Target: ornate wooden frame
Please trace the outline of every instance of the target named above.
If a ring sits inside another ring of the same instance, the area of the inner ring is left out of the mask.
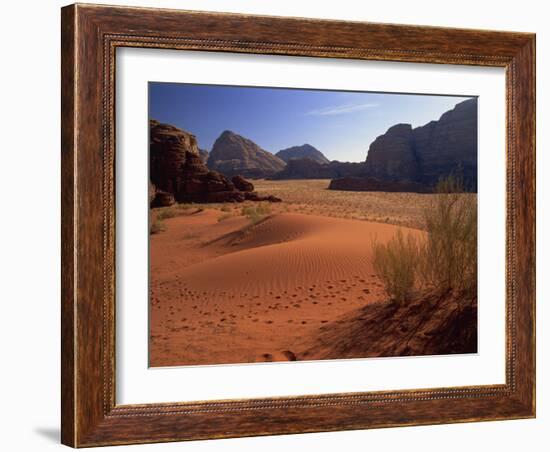
[[[338,430],[535,417],[535,34],[273,17],[75,4],[62,9],[62,431],[62,443],[75,447]],[[506,71],[507,135],[506,163],[507,167],[506,383],[502,385],[463,387],[190,403],[177,403],[121,406],[115,404],[115,366],[114,165],[114,87],[116,47],[140,47],[397,61],[505,67]]]

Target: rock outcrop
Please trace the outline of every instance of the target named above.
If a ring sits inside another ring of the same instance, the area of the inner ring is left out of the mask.
[[[463,175],[466,184],[472,190],[477,190],[477,141],[478,137],[477,122],[477,97],[457,104],[455,108],[443,114],[438,121],[433,121],[423,126],[414,129],[415,152],[417,157],[419,173],[418,180],[423,183],[434,184],[442,176],[446,176],[459,167]]]
[[[218,171],[229,177],[240,175],[251,178],[262,178],[267,177],[283,169],[285,165],[284,161],[269,152],[264,150],[252,141],[230,131],[224,131],[216,141],[209,155],[207,164],[210,169]]]
[[[366,162],[366,171],[369,176],[382,180],[391,180],[410,181],[415,180],[418,176],[418,165],[415,153],[413,130],[410,124],[398,124],[389,128],[385,134],[378,137],[375,140],[370,146]]]
[[[177,128],[173,125],[160,123],[155,120],[150,120],[150,179],[157,189],[163,191],[175,194],[181,190],[182,181],[182,169],[186,162],[186,156],[191,155],[199,157],[199,153],[195,136],[182,130]]]
[[[247,199],[259,198],[256,200],[278,201],[276,197],[260,196],[254,192],[254,185],[239,175],[231,180],[216,170],[210,170],[202,160],[195,136],[189,133],[168,124],[162,124],[154,120],[150,120],[150,175],[149,192],[150,206],[155,207],[169,206],[175,202],[241,202]]]
[[[310,144],[305,144],[300,146],[295,146],[281,150],[275,154],[278,157],[282,160],[287,163],[291,160],[307,158],[316,162],[320,164],[327,164],[331,161],[321,152]]]
[[[220,173],[216,171],[209,171],[205,164],[201,160],[200,156],[189,153],[186,156],[186,163],[182,169],[183,182],[182,189],[176,195],[177,202],[240,202],[244,201],[244,195],[236,188],[232,182]]]
[[[411,188],[417,187],[416,191],[431,191],[440,178],[456,173],[463,178],[466,190],[477,191],[477,98],[472,98],[458,104],[451,110],[443,114],[440,119],[414,129],[408,124],[398,124],[389,128],[385,134],[378,137],[370,146],[365,163],[365,171],[362,176],[368,179],[361,183],[355,179],[333,180],[330,185],[332,189],[355,190],[362,186],[364,190],[373,191],[377,189],[368,187],[379,187],[378,191],[391,191],[400,185]]]
[[[254,187],[253,183],[250,182],[245,179],[242,176],[238,175],[231,178],[232,182],[237,189],[244,192],[250,192],[254,191]]]
[[[167,207],[171,206],[175,204],[175,199],[173,194],[168,192],[157,190],[154,197],[150,202],[150,207]]]

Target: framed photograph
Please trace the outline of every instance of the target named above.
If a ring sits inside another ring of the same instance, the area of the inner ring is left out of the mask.
[[[524,418],[535,417],[535,38],[534,34],[74,4],[62,9],[62,443],[78,447]]]

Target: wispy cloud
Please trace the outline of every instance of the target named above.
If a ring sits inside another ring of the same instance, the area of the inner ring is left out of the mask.
[[[380,105],[376,103],[361,103],[359,104],[355,103],[351,104],[350,103],[346,104],[343,104],[331,106],[313,110],[306,112],[306,115],[311,116],[319,116],[336,115],[352,113],[360,111],[378,107]]]

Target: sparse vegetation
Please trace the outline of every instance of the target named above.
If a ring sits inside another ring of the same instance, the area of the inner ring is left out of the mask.
[[[249,219],[252,224],[256,224],[257,223],[267,216],[271,214],[271,209],[269,205],[264,203],[261,203],[249,206],[244,206],[241,211],[241,214]]]
[[[161,232],[166,230],[166,228],[163,222],[158,219],[150,223],[150,233],[151,235],[160,233]]]
[[[451,176],[440,181],[436,188],[437,196],[430,207],[425,210],[425,218],[428,235],[421,254],[420,276],[426,284],[439,290],[468,291],[474,290],[477,286],[477,204],[472,196],[463,193],[464,185],[461,177]]]
[[[384,244],[373,242],[373,264],[375,269],[383,283],[387,294],[395,301],[402,302],[406,300],[411,294],[415,284],[415,277],[417,262],[419,251],[419,245],[415,237],[410,233],[405,236],[400,228],[394,237]]]
[[[326,179],[310,180],[286,180],[282,181],[268,180],[255,180],[254,184],[257,191],[260,195],[272,194],[282,199],[284,202],[271,204],[273,213],[286,212],[343,218],[392,224],[420,229],[425,229],[423,214],[425,208],[429,206],[431,198],[437,195],[431,194],[339,191],[327,189],[331,180]]]
[[[222,222],[232,217],[233,217],[233,215],[229,213],[223,215],[219,217],[218,218],[217,222]]]
[[[406,238],[400,230],[387,244],[374,243],[374,267],[383,282],[387,294],[393,299],[401,302],[409,298],[415,287],[422,287],[441,292],[449,291],[474,293],[477,287],[477,204],[475,195],[465,194],[462,178],[452,175],[439,182],[436,188],[436,196],[431,198],[430,206],[424,209],[425,229],[427,233],[425,241],[417,241],[410,233]]]
[[[189,214],[189,211],[193,206],[189,204],[175,204],[174,206],[155,209],[157,212],[155,217],[159,220],[163,220]]]
[[[175,217],[181,214],[177,209],[173,208],[164,208],[158,212],[156,216],[157,220],[163,220]]]

